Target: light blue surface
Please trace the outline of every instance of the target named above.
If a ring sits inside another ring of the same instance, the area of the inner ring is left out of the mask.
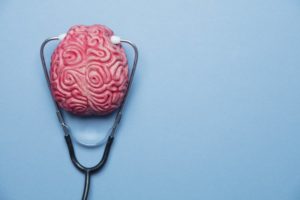
[[[1,94],[0,103],[1,120],[0,133],[0,200],[75,200],[81,198],[84,177],[71,165],[61,129],[58,124],[42,72],[39,55],[39,47],[44,38],[64,32],[73,24],[106,24],[119,35],[135,42],[140,50],[140,59],[135,81],[127,103],[123,120],[118,132],[107,167],[93,178],[90,200],[201,200],[295,200],[300,198],[300,2],[296,0],[207,0],[163,1],[159,0],[145,1],[102,1],[96,0],[82,1],[0,0],[0,90]],[[100,149],[85,149],[77,145],[79,160],[88,165],[97,163]],[[76,129],[96,131],[96,123],[85,120],[76,123]],[[56,45],[52,43],[47,50],[47,58]]]

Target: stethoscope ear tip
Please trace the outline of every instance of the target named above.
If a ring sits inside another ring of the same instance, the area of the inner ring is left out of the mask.
[[[67,34],[65,33],[58,35],[57,37],[60,41],[64,39],[65,38]]]
[[[110,36],[112,37],[110,38],[112,43],[115,44],[120,44],[121,42],[121,38],[119,36],[113,35],[114,36]]]

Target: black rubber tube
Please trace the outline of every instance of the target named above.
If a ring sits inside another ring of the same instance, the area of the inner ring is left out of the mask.
[[[90,172],[88,171],[86,171],[85,176],[85,183],[83,193],[82,200],[87,200],[88,198],[89,191],[90,187]]]
[[[89,191],[90,187],[90,183],[91,175],[95,173],[100,171],[104,166],[106,163],[106,162],[108,159],[112,143],[113,143],[114,137],[110,136],[107,141],[101,160],[95,166],[91,167],[86,167],[79,162],[76,157],[75,151],[73,145],[70,135],[66,135],[65,138],[65,140],[67,144],[69,152],[70,158],[74,166],[81,172],[85,174],[85,181],[83,193],[82,198],[82,200],[87,200],[88,198]]]

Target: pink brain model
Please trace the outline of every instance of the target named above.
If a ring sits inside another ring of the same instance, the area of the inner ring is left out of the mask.
[[[126,56],[124,50],[120,44],[114,44],[109,40],[114,33],[108,28],[101,25],[95,25],[91,26],[73,26],[68,32],[65,37],[60,43],[54,52],[51,58],[50,79],[52,93],[59,106],[67,111],[80,115],[104,115],[110,113],[120,106],[126,93],[128,82],[128,68]]]

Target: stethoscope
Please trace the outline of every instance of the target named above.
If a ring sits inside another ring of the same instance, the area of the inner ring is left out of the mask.
[[[108,159],[111,147],[115,136],[116,130],[120,122],[122,117],[122,113],[127,96],[133,80],[137,65],[138,57],[138,50],[135,44],[127,40],[124,40],[117,36],[112,36],[110,41],[114,44],[126,43],[132,47],[134,51],[134,60],[131,72],[129,78],[128,87],[123,100],[120,106],[117,111],[113,124],[106,137],[104,143],[106,143],[101,160],[95,166],[91,167],[86,167],[80,163],[77,159],[70,134],[70,130],[64,118],[61,108],[59,107],[52,94],[51,91],[50,79],[44,56],[44,49],[47,44],[52,41],[59,40],[59,41],[63,40],[66,34],[61,34],[61,35],[54,37],[49,38],[45,40],[42,44],[40,48],[40,55],[42,63],[43,70],[52,99],[55,106],[57,118],[63,130],[65,139],[68,149],[70,158],[74,166],[81,172],[85,174],[85,181],[83,193],[82,200],[87,200],[89,192],[91,175],[96,173],[100,171],[103,167]]]

